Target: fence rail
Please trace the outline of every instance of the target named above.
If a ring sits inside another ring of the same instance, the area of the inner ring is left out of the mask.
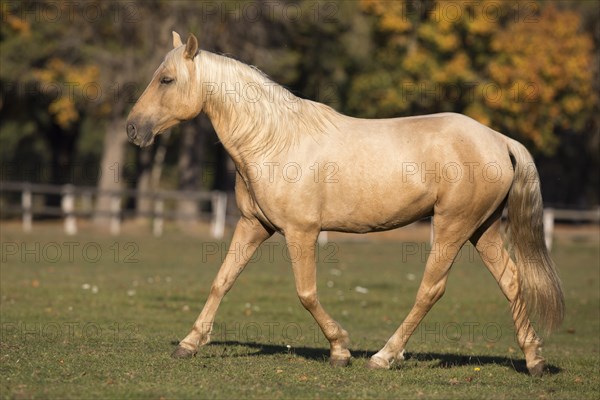
[[[211,235],[215,238],[222,238],[224,234],[228,196],[226,192],[216,191],[171,191],[141,192],[133,189],[113,190],[99,190],[95,187],[88,187],[68,185],[56,185],[22,182],[2,181],[0,185],[0,191],[2,195],[9,193],[21,193],[21,201],[16,204],[2,200],[1,211],[3,215],[10,214],[21,214],[23,229],[27,232],[32,230],[34,215],[55,216],[64,217],[64,228],[66,233],[72,235],[77,233],[77,218],[97,216],[109,218],[110,222],[110,229],[113,234],[119,234],[122,220],[129,217],[144,217],[151,218],[153,222],[153,231],[156,236],[162,236],[164,219],[177,220],[188,220],[200,217],[198,213],[186,213],[170,210],[165,210],[165,201],[178,201],[207,202],[211,204]],[[131,199],[150,198],[153,202],[152,210],[143,212],[134,210],[127,210],[122,207],[123,199]],[[33,195],[61,195],[60,207],[45,206],[34,207]],[[101,196],[110,196],[110,205],[108,210],[94,210],[93,199]],[[77,207],[77,199],[79,199],[79,207]]]
[[[179,201],[207,202],[211,203],[211,235],[218,239],[223,237],[225,228],[228,196],[226,192],[214,191],[171,191],[141,192],[131,189],[101,191],[94,187],[66,185],[56,185],[22,182],[0,181],[0,194],[11,193],[21,193],[21,200],[19,204],[9,204],[2,200],[1,214],[21,214],[23,229],[31,232],[35,214],[42,215],[60,216],[64,218],[64,227],[66,234],[77,234],[77,218],[99,216],[109,217],[111,233],[119,234],[122,219],[133,216],[150,218],[153,222],[153,234],[160,237],[163,232],[164,220],[188,220],[200,217],[197,213],[185,213],[165,209],[165,202],[170,200]],[[600,223],[600,207],[590,210],[578,210],[545,208],[544,213],[544,230],[547,246],[551,249],[555,221],[575,223]],[[121,201],[125,198],[134,198],[138,199],[146,197],[153,200],[152,210],[144,212],[123,209]],[[34,209],[33,194],[42,195],[61,195],[60,207],[45,206]],[[109,210],[98,211],[94,209],[93,198],[100,196],[111,196]],[[328,239],[324,231],[320,238],[321,243]],[[76,198],[80,199],[80,208],[76,206]]]

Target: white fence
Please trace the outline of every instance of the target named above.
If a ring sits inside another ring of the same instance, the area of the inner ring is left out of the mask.
[[[89,218],[95,216],[101,216],[109,219],[111,233],[115,235],[120,233],[122,219],[131,216],[152,218],[153,234],[157,236],[162,236],[165,219],[180,220],[189,220],[193,218],[198,218],[198,214],[184,213],[169,210],[165,210],[165,202],[170,201],[207,202],[211,203],[211,235],[217,239],[222,238],[224,234],[228,196],[226,192],[214,191],[161,191],[146,193],[128,189],[116,191],[100,191],[94,187],[78,187],[71,185],[56,185],[0,181],[0,192],[4,195],[8,193],[20,193],[20,204],[13,204],[2,198],[2,215],[20,214],[24,231],[28,232],[32,230],[35,215],[54,216],[61,216],[64,220],[64,231],[71,236],[77,233],[77,218]],[[153,202],[152,211],[143,213],[135,210],[127,210],[123,208],[122,203],[130,198],[138,199],[144,197],[151,198]],[[60,207],[47,206],[42,202],[41,206],[34,206],[34,199],[35,195],[57,195],[61,197]],[[110,196],[110,206],[108,211],[94,211],[93,200],[99,196]]]

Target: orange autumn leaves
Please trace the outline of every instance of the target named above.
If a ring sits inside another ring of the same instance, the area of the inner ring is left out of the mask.
[[[518,101],[502,98],[495,107],[498,111],[514,116],[511,128],[525,134],[533,140],[537,147],[548,147],[552,148],[558,144],[553,134],[554,128],[581,130],[585,123],[586,112],[597,99],[594,94],[591,86],[592,76],[591,59],[593,52],[593,45],[590,37],[578,33],[580,18],[577,14],[558,10],[554,7],[547,7],[542,10],[538,23],[516,23],[501,31],[495,36],[491,43],[492,51],[502,56],[493,58],[488,69],[490,78],[506,89],[505,92],[515,91],[518,86],[529,85],[528,101]]]
[[[582,32],[580,17],[577,13],[534,1],[522,2],[490,0],[475,1],[434,1],[418,2],[404,1],[362,0],[361,9],[375,20],[374,34],[377,40],[371,69],[354,78],[349,103],[354,111],[366,117],[386,117],[448,111],[464,113],[511,136],[526,139],[539,151],[551,154],[559,143],[555,132],[559,130],[582,131],[598,99],[592,88],[593,43],[591,37]]]
[[[47,91],[53,91],[56,93],[47,93],[52,100],[48,106],[48,110],[55,120],[58,125],[65,129],[67,129],[80,118],[78,107],[78,103],[84,103],[82,97],[97,96],[98,87],[96,83],[99,76],[99,68],[95,65],[86,65],[82,66],[72,65],[57,57],[53,57],[41,68],[36,69],[32,71],[33,79],[39,83],[42,90]]]

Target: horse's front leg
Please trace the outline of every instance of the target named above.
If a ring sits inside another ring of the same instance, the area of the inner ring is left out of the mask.
[[[193,356],[197,351],[199,346],[207,344],[210,340],[210,335],[216,312],[223,297],[230,289],[258,247],[274,233],[270,230],[264,227],[258,220],[242,217],[237,225],[226,257],[217,275],[212,284],[208,298],[190,333],[182,340],[172,354],[173,358],[187,358]]]
[[[335,366],[345,366],[349,363],[351,355],[348,349],[349,341],[348,333],[334,320],[330,317],[321,305],[317,296],[316,273],[315,246],[318,232],[313,233],[301,232],[294,232],[292,233],[286,233],[286,239],[292,263],[296,286],[297,293],[301,302],[305,309],[309,311],[319,325],[325,336],[330,343],[330,363]]]

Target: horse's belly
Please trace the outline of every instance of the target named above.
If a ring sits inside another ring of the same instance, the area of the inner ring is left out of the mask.
[[[374,190],[370,192],[353,193],[349,191],[345,196],[328,197],[321,214],[321,229],[326,230],[362,233],[392,229],[406,225],[432,214],[435,201],[435,194],[423,187],[415,188],[409,193],[391,187],[384,191]]]

